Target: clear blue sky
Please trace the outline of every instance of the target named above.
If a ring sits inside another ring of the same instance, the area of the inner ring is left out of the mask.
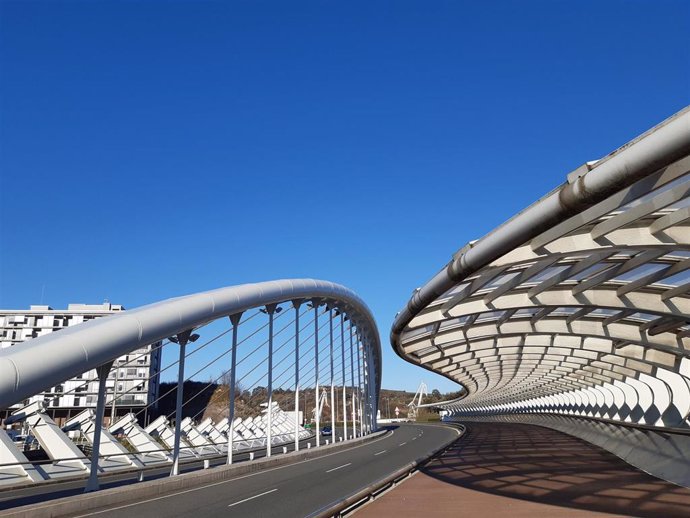
[[[688,104],[690,96],[689,61],[690,5],[687,1],[545,1],[513,2],[296,2],[31,2],[0,2],[0,170],[0,308],[24,308],[41,300],[59,308],[70,302],[99,303],[105,299],[133,307],[172,296],[246,282],[289,277],[313,277],[336,281],[355,289],[371,306],[379,323],[384,349],[384,387],[414,390],[421,379],[443,391],[456,389],[453,383],[401,362],[387,343],[391,320],[415,288],[427,281],[467,240],[476,239],[560,183],[583,162],[599,158]]]

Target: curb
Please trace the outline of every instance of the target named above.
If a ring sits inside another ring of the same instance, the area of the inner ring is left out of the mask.
[[[454,429],[458,432],[458,436],[451,439],[427,455],[420,457],[404,466],[386,477],[349,496],[331,503],[309,515],[307,518],[313,518],[342,517],[350,514],[406,480],[426,464],[445,451],[465,434],[465,427],[460,424],[449,426],[454,423],[448,423],[442,426]]]

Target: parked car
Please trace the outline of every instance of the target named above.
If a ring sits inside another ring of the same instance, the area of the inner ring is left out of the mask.
[[[332,436],[332,428],[329,426],[324,426],[322,429],[322,433],[321,431],[322,436]]]

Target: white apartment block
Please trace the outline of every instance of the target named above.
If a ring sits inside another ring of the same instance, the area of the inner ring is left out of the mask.
[[[113,391],[116,395],[114,411],[120,414],[131,411],[136,412],[150,404],[154,404],[159,392],[159,377],[161,358],[160,341],[118,358],[114,364],[107,381],[106,418],[110,416],[113,410]],[[28,340],[97,318],[103,317],[124,310],[123,306],[106,302],[99,305],[69,304],[67,310],[56,310],[46,305],[32,305],[29,310],[0,310],[0,348],[19,347]],[[96,371],[90,370],[42,393],[36,395],[13,407],[18,408],[35,401],[46,400],[48,411],[53,410],[53,414],[64,418],[77,413],[89,407],[95,408],[97,399],[98,383]]]

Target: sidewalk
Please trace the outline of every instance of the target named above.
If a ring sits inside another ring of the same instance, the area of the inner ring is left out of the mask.
[[[553,430],[531,425],[499,423],[469,423],[466,435],[441,457],[429,464],[419,473],[359,511],[360,517],[440,516],[508,516],[515,517],[556,516],[560,518],[601,516],[690,517],[690,489],[680,487],[653,477],[631,466],[608,452],[576,438]]]

